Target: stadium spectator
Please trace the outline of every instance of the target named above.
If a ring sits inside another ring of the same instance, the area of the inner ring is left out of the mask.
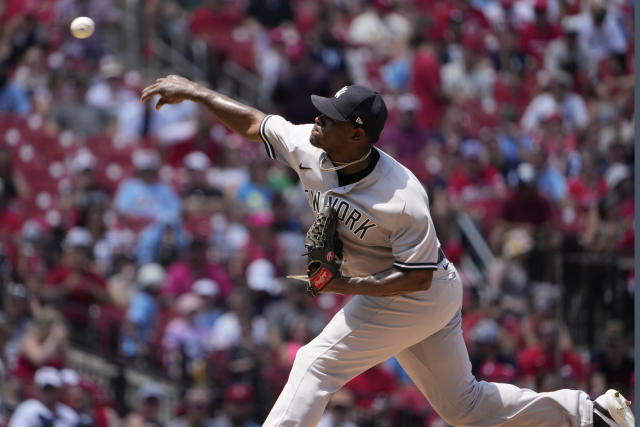
[[[104,278],[100,272],[96,269],[91,260],[91,254],[94,243],[91,235],[86,228],[74,227],[66,235],[62,245],[64,250],[63,257],[60,263],[52,268],[47,275],[46,282],[40,291],[42,300],[58,305],[65,317],[73,327],[82,330],[86,327],[90,318],[89,310],[92,304],[109,304],[109,299]]]
[[[540,195],[535,184],[536,176],[536,172],[532,165],[528,163],[521,163],[518,167],[518,187],[505,201],[503,206],[502,217],[507,222],[519,224],[532,224],[537,226],[547,224],[552,219],[551,207],[547,199]]]
[[[531,132],[538,128],[541,124],[557,115],[561,118],[564,127],[568,130],[582,131],[588,123],[589,118],[586,104],[582,96],[572,91],[573,83],[572,77],[563,71],[557,74],[547,77],[541,77],[550,80],[545,90],[532,99],[523,114],[521,122],[524,129]]]
[[[146,223],[154,221],[160,221],[166,223],[173,223],[178,221],[181,213],[181,201],[171,187],[159,180],[157,173],[161,160],[157,151],[146,149],[137,149],[132,156],[133,164],[136,170],[136,176],[123,181],[120,185],[115,196],[114,205],[118,213],[134,224]]]
[[[522,51],[536,61],[536,66],[539,67],[542,63],[544,51],[549,42],[562,36],[561,28],[555,23],[551,21],[548,15],[548,0],[535,0],[534,5],[534,21],[524,25],[520,32],[521,47]]]
[[[159,384],[152,383],[147,383],[140,387],[136,393],[136,409],[130,413],[124,418],[123,427],[161,427],[165,424],[160,420],[159,409],[160,401],[165,397],[165,393]]]
[[[440,74],[440,64],[434,44],[426,38],[419,35],[414,39],[414,46],[415,52],[412,64],[411,77],[412,75],[412,90],[419,100],[421,108],[417,116],[419,124],[429,129],[433,129],[437,128],[444,114],[447,100],[442,90]]]
[[[333,393],[322,418],[317,425],[319,427],[355,427],[358,425],[353,421],[356,421],[355,399],[352,392],[345,388],[343,388],[334,393]]]
[[[219,285],[215,281],[208,279],[199,279],[192,284],[192,292],[199,296],[202,301],[202,307],[195,320],[197,328],[202,332],[208,332],[213,326],[219,317],[224,313],[220,298],[219,299],[220,291]]]
[[[97,160],[95,156],[87,150],[83,150],[78,152],[74,157],[71,164],[71,171],[73,175],[70,192],[64,194],[61,203],[61,208],[65,214],[69,215],[65,222],[70,225],[77,225],[80,216],[88,210],[93,205],[103,206],[109,203],[110,194],[106,189],[97,182],[96,172]]]
[[[474,326],[470,333],[471,345],[470,351],[472,366],[472,370],[478,380],[511,383],[516,379],[516,365],[515,360],[501,349],[501,332],[500,327],[496,321],[492,319],[483,319]]]
[[[86,378],[82,377],[76,372],[70,369],[63,369],[61,373],[64,385],[64,403],[73,409],[78,415],[78,422],[75,427],[115,427],[120,425],[120,419],[114,410],[108,406],[104,404],[104,393],[97,384]]]
[[[143,360],[153,354],[153,349],[150,347],[154,338],[155,330],[159,309],[159,300],[166,276],[164,269],[159,264],[152,263],[143,265],[138,271],[136,281],[139,288],[132,298],[125,317],[123,327],[121,349],[123,355],[128,358],[137,358]]]
[[[522,383],[536,389],[548,391],[560,388],[581,387],[586,386],[586,368],[579,355],[570,348],[564,348],[557,338],[561,328],[554,319],[548,318],[540,321],[537,325],[536,332],[540,339],[540,343],[521,352],[518,356],[518,368],[522,374]],[[559,361],[560,366],[556,366],[556,346],[560,346],[561,357]],[[552,375],[556,372],[560,372],[561,377],[546,377]],[[549,385],[544,380],[551,380],[555,382]]]
[[[605,387],[614,387],[622,392],[630,392],[634,368],[634,362],[628,353],[628,338],[625,333],[623,323],[617,319],[609,319],[605,324],[604,330],[602,336],[602,341],[599,347],[591,353],[590,362],[591,366],[590,391],[594,395],[602,393]]]
[[[7,114],[14,113],[22,115],[26,115],[31,111],[30,99],[26,90],[22,87],[9,79],[7,67],[0,66],[0,112]]]
[[[221,414],[215,417],[212,424],[213,427],[233,427],[237,426],[244,427],[257,427],[260,425],[252,420],[253,414],[253,402],[254,394],[252,388],[248,385],[244,383],[236,383],[229,387],[225,393],[224,398],[223,410]]]
[[[68,331],[59,312],[50,306],[44,306],[34,313],[34,320],[22,336],[18,346],[17,360],[13,369],[13,374],[29,387],[34,379],[34,375],[39,368],[47,366],[62,370],[66,365],[67,353],[69,345],[68,338]]]
[[[192,377],[173,382],[179,394],[193,383],[206,385],[213,400],[208,414],[187,408],[182,423],[215,415],[225,390],[239,380],[252,387],[252,421],[259,422],[285,382],[294,353],[344,304],[343,296],[325,295],[310,300],[300,284],[278,278],[306,271],[301,242],[312,217],[295,174],[279,165],[258,161],[265,152],[231,133],[192,102],[166,106],[157,112],[138,101],[140,87],[166,66],[267,111],[305,122],[313,111],[307,92],[331,95],[347,83],[366,84],[380,91],[391,112],[379,147],[406,164],[428,189],[432,214],[447,258],[456,263],[465,287],[464,332],[478,377],[523,383],[542,392],[578,381],[576,355],[592,355],[583,376],[593,397],[610,387],[630,391],[633,377],[624,329],[632,326],[630,254],[634,251],[632,5],[627,2],[541,0],[373,2],[363,9],[357,1],[256,2],[211,0],[146,1],[141,8],[143,39],[121,31],[130,19],[113,0],[92,1],[81,7],[75,0],[9,1],[0,11],[0,285],[3,310],[0,314],[1,377],[0,425],[5,425],[17,405],[36,391],[29,383],[35,369],[21,346],[29,336],[37,359],[63,367],[62,348],[69,347],[157,378],[170,378],[158,352],[180,296],[194,292],[205,302],[194,321],[200,334],[208,330],[203,363],[194,363]],[[323,421],[348,426],[372,420],[393,425],[439,425],[443,423],[414,388],[405,384],[373,400],[384,409],[358,417],[352,396],[336,395]],[[43,327],[38,302],[57,304],[67,316],[88,319],[66,335],[59,326]],[[82,42],[68,34],[68,20],[79,12],[96,19],[98,32]],[[84,407],[100,391],[81,382],[71,393]],[[96,377],[110,395],[124,396],[127,375],[112,382]],[[494,354],[519,357],[528,375],[494,360]],[[171,333],[173,342],[188,341],[193,329],[180,327]],[[63,279],[71,261],[82,270],[80,281]],[[161,271],[146,283],[141,272],[153,261]],[[206,242],[191,264],[188,244],[194,241]],[[568,362],[554,366],[551,349],[564,350]],[[471,214],[481,235],[471,234],[462,212]],[[400,385],[408,379],[394,363],[393,380]],[[474,245],[484,237],[496,260]],[[126,33],[127,58],[116,43]],[[557,282],[552,294],[538,280]],[[554,295],[561,289],[566,302],[558,307]],[[128,66],[140,60],[145,74]],[[173,55],[154,48],[170,45]],[[176,268],[168,281],[163,270]],[[558,315],[563,322],[547,326]],[[151,424],[167,422],[158,415]],[[166,281],[176,292],[163,290]]]
[[[186,215],[210,215],[221,210],[221,206],[223,195],[220,190],[210,185],[207,180],[206,174],[210,167],[211,162],[208,156],[204,153],[200,151],[193,151],[184,157],[184,170],[186,175],[182,186],[181,197],[184,202],[184,207]]]
[[[621,19],[618,10],[619,6],[602,0],[588,0],[586,9],[580,16],[580,23],[579,41],[583,49],[589,52],[589,56],[591,61],[591,69],[595,68],[599,62],[606,58],[611,54],[615,54],[620,61],[622,57],[627,51],[627,41],[623,29],[620,24]]]
[[[36,388],[36,396],[21,403],[15,410],[9,423],[9,427],[22,427],[26,426],[41,427],[57,426],[64,427],[76,427],[78,422],[78,417],[76,412],[68,406],[61,402],[63,383],[60,372],[56,368],[45,366],[36,371],[34,381]]]
[[[206,241],[199,239],[193,239],[190,243],[187,251],[183,259],[172,263],[167,269],[167,282],[164,292],[169,297],[174,298],[184,293],[191,291],[193,283],[197,280],[203,278],[213,280],[218,284],[221,299],[224,300],[230,295],[233,285],[229,277],[221,266],[209,260],[208,245]]]
[[[250,341],[259,345],[267,342],[268,327],[264,318],[254,314],[255,308],[252,303],[252,297],[249,291],[245,288],[236,288],[228,300],[229,311],[220,316],[213,326],[209,334],[207,345],[210,350],[220,350],[229,349],[233,346],[239,344],[246,336],[251,337]]]
[[[316,336],[324,327],[327,321],[325,317],[314,307],[308,298],[304,287],[292,280],[285,280],[282,285],[282,298],[276,300],[270,303],[265,307],[264,314],[270,328],[273,333],[278,333],[284,340],[295,325],[295,322],[302,316],[305,318],[309,328],[309,332],[312,336]]]
[[[2,309],[0,312],[0,323],[2,331],[3,341],[2,347],[3,351],[0,358],[6,371],[12,369],[16,364],[19,352],[19,346],[23,336],[27,331],[31,324],[31,320],[30,311],[28,303],[28,292],[24,285],[17,283],[10,283],[5,288],[2,297]]]
[[[163,355],[165,368],[170,377],[176,380],[185,378],[188,382],[192,382],[196,365],[205,359],[205,340],[208,331],[201,330],[196,323],[196,317],[202,308],[202,300],[199,295],[192,292],[181,294],[176,300],[175,305],[178,315],[167,324],[162,341]]]
[[[185,399],[185,414],[181,417],[171,420],[167,423],[167,427],[211,427],[214,425],[211,416],[212,400],[210,390],[205,387],[194,387],[187,391]]]
[[[165,268],[178,261],[182,252],[188,245],[188,237],[184,228],[181,223],[173,224],[160,221],[153,223],[143,228],[138,235],[139,239],[136,250],[137,263],[141,265],[153,262],[157,262]]]
[[[0,425],[6,426],[15,410],[24,399],[22,391],[23,387],[20,380],[13,376],[9,376],[5,371],[2,381],[2,386],[0,389]]]

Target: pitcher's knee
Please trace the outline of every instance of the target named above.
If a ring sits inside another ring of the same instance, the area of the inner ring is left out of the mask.
[[[437,397],[431,402],[434,408],[442,419],[449,424],[455,426],[474,426],[483,416],[482,412],[487,412],[478,407],[478,401],[481,391],[477,382],[473,381],[467,387],[444,396]]]
[[[311,376],[316,378],[318,383],[327,391],[332,392],[337,390],[344,385],[344,366],[336,359],[327,357],[322,349],[310,343],[300,348],[296,354],[290,376]]]

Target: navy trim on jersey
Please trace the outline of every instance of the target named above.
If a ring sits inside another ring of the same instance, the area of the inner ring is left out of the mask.
[[[436,263],[406,263],[398,261],[395,261],[393,265],[401,269],[422,269],[437,270],[438,268],[438,264]]]
[[[262,140],[265,146],[266,151],[268,156],[272,159],[275,159],[275,152],[272,146],[269,141],[268,141],[264,132],[264,127],[267,120],[273,116],[271,114],[264,117],[259,127],[259,133]]]

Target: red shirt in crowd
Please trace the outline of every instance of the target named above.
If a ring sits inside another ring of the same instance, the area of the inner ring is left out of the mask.
[[[556,372],[555,361],[555,356],[553,352],[546,351],[542,345],[536,345],[521,352],[518,358],[518,367],[522,375],[528,377],[538,377],[543,374]],[[578,354],[570,350],[564,350],[562,353],[562,371],[569,370],[565,374],[578,382],[583,382],[586,378],[586,370]]]
[[[395,390],[397,386],[395,377],[380,366],[381,365],[377,365],[357,376],[344,386],[352,391],[356,398],[357,406],[366,409],[370,408],[376,397],[383,395],[389,395]]]
[[[65,296],[60,307],[63,314],[69,321],[81,324],[89,320],[88,310],[90,305],[96,303],[100,302],[92,293],[92,288],[96,287],[105,290],[106,286],[104,278],[97,274],[89,271],[80,272],[79,284],[73,288],[69,294]],[[50,287],[55,287],[64,286],[70,278],[73,271],[69,268],[63,265],[58,265],[50,270],[45,280],[45,286]]]
[[[417,113],[417,122],[422,126],[432,129],[437,127],[441,120],[444,109],[444,105],[441,93],[440,65],[435,53],[431,49],[425,48],[421,48],[416,51],[412,65],[413,87],[413,91],[420,101],[420,109]]]
[[[539,25],[534,22],[523,27],[520,33],[521,48],[523,52],[534,57],[537,61],[539,66],[543,64],[544,51],[549,42],[563,35],[561,27],[557,24],[549,23],[545,25]]]
[[[214,263],[207,262],[202,268],[200,274],[194,274],[194,270],[190,267],[188,263],[184,261],[178,261],[167,268],[167,284],[164,290],[165,294],[173,296],[178,296],[191,290],[193,282],[201,278],[211,279],[217,283],[219,287],[221,297],[224,299],[231,293],[232,285],[230,278],[222,267]]]

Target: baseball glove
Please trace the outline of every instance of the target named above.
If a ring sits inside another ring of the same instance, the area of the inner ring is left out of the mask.
[[[308,258],[307,271],[308,280],[307,290],[312,296],[316,296],[327,283],[336,277],[341,277],[340,269],[342,262],[342,242],[339,238],[337,229],[338,223],[337,213],[332,207],[326,206],[321,211],[308,231],[306,235],[305,242],[306,254]]]

